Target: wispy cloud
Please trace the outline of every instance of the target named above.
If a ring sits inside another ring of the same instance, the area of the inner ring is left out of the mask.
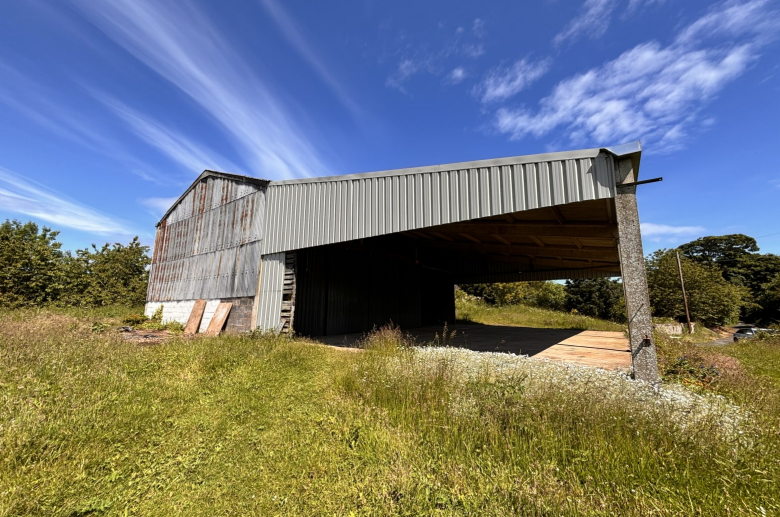
[[[665,47],[656,42],[641,44],[625,52],[613,61],[561,81],[548,96],[542,99],[538,110],[502,107],[496,112],[494,128],[516,140],[528,135],[543,136],[555,131],[575,144],[623,141],[642,138],[652,152],[668,152],[681,148],[690,132],[699,130],[702,124],[711,123],[711,119],[702,119],[701,111],[727,85],[743,74],[758,57],[762,45],[771,38],[777,25],[778,15],[762,0],[739,3],[744,7],[742,22],[737,23],[729,16],[737,2],[720,3],[706,15],[682,30],[674,42]],[[718,40],[709,45],[701,33],[718,34]]]
[[[460,66],[455,68],[445,77],[444,82],[447,84],[457,84],[463,81],[467,76],[467,74],[464,68]]]
[[[98,99],[115,114],[127,124],[127,128],[144,142],[160,151],[164,155],[183,166],[187,170],[194,173],[199,173],[206,169],[229,171],[236,173],[243,173],[241,168],[222,156],[209,149],[207,145],[193,141],[182,133],[164,125],[156,119],[131,108],[105,95],[95,94]]]
[[[560,45],[570,40],[575,40],[582,36],[586,36],[592,39],[599,38],[605,34],[609,26],[612,12],[618,4],[618,0],[586,0],[576,18],[572,19],[561,32],[554,37],[553,42],[556,45]]]
[[[430,56],[415,56],[413,57],[406,57],[399,62],[394,73],[387,77],[385,84],[388,87],[396,89],[403,93],[407,93],[405,86],[406,82],[414,75],[423,70],[433,72],[433,70]]]
[[[705,15],[683,29],[677,37],[676,44],[682,46],[694,46],[703,42],[708,41],[717,44],[729,39],[749,37],[756,44],[765,44],[777,37],[780,26],[780,19],[776,5],[768,0],[727,0],[716,5]]]
[[[75,0],[82,13],[110,38],[187,95],[221,126],[254,174],[274,178],[286,178],[330,174],[317,149],[280,100],[244,61],[203,12],[186,3],[164,3],[147,0],[119,0],[98,3],[85,0]]]
[[[473,93],[479,97],[483,103],[506,100],[528,87],[542,76],[549,70],[550,60],[545,60],[533,62],[527,59],[523,59],[516,62],[511,67],[498,67],[488,72],[482,82],[474,88]]]
[[[259,0],[276,23],[284,37],[295,49],[312,67],[345,107],[355,116],[359,116],[362,110],[354,101],[350,94],[325,64],[324,60],[313,49],[295,22],[276,0]]]
[[[473,22],[472,31],[475,36],[480,37],[484,37],[486,32],[485,25],[485,21],[480,18],[476,18]]]
[[[148,181],[163,185],[178,184],[179,179],[168,171],[165,175],[158,174],[127,149],[123,141],[110,131],[106,125],[100,122],[100,117],[94,115],[90,116],[73,108],[68,108],[68,103],[53,89],[45,86],[6,64],[0,63],[0,72],[7,80],[0,84],[0,100],[49,132],[61,138],[75,143],[95,153],[104,155],[120,162],[132,173]],[[199,151],[185,160],[176,160],[184,163],[188,171],[200,173],[205,167],[203,163],[193,169],[197,162],[196,156],[203,153]],[[159,142],[147,142],[157,147]]]
[[[640,228],[642,236],[647,239],[656,242],[671,242],[683,239],[702,235],[707,230],[703,227],[699,226],[679,226],[651,223],[641,223]]]
[[[52,223],[58,227],[72,228],[94,234],[105,235],[137,235],[127,224],[104,213],[70,199],[38,183],[24,179],[19,175],[7,169],[0,167],[0,206],[4,210],[29,216],[37,220],[41,220]]]
[[[173,204],[177,201],[178,197],[152,197],[139,200],[142,205],[146,206],[150,213],[156,217],[162,217]]]
[[[772,179],[774,180],[770,180],[769,183],[772,187],[780,189],[780,179]]]
[[[648,6],[655,4],[661,4],[666,2],[668,0],[629,0],[627,11],[630,13],[635,11],[643,7]]]
[[[462,27],[457,27],[440,50],[431,50],[422,46],[414,47],[405,42],[405,50],[399,53],[400,57],[392,73],[386,78],[385,85],[404,93],[408,93],[407,85],[413,76],[426,73],[437,76],[444,76],[442,82],[446,84],[453,84],[465,78],[465,73],[461,79],[457,78],[459,68],[465,72],[462,66],[451,68],[454,56],[464,56],[470,58],[478,58],[485,54],[485,50],[481,40],[486,33],[484,20],[477,18],[473,22],[473,29],[469,32]],[[439,29],[443,28],[444,24],[439,22]]]

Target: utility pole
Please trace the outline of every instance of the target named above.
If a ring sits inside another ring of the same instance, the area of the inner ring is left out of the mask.
[[[687,298],[685,290],[684,280],[682,271],[680,258],[679,253],[676,249],[676,256],[681,285],[683,298],[685,309],[687,323],[689,334],[692,334],[693,332],[688,306]]]

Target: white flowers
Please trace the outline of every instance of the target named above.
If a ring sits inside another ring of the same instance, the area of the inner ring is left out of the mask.
[[[744,438],[743,427],[748,418],[748,413],[719,395],[695,393],[681,385],[664,384],[659,388],[644,382],[631,379],[619,371],[609,371],[585,366],[555,362],[503,353],[478,352],[456,348],[423,347],[410,351],[395,363],[386,365],[399,375],[446,371],[447,377],[457,384],[482,380],[518,380],[522,385],[524,394],[531,395],[555,392],[589,397],[593,400],[619,405],[626,410],[628,415],[647,416],[667,423],[680,431],[713,428],[718,436],[728,439]],[[463,400],[465,407],[457,408],[457,412],[468,412],[470,404]]]

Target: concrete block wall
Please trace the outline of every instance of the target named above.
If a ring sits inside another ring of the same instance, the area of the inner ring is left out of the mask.
[[[226,323],[225,328],[225,332],[246,332],[251,330],[251,322],[254,297],[241,297],[237,298],[222,298],[222,302],[229,302],[233,304]]]
[[[193,308],[195,300],[176,300],[178,301],[154,302],[147,302],[144,313],[147,317],[151,317],[161,304],[163,307],[163,314],[162,323],[167,323],[175,321],[186,325]],[[220,302],[220,299],[207,300],[206,306],[199,330],[199,332],[205,332]]]

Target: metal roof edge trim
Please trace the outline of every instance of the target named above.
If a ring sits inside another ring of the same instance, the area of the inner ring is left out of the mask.
[[[604,150],[618,157],[630,157],[635,174],[635,180],[638,180],[639,176],[639,169],[641,158],[641,154],[642,150],[641,141],[637,140],[632,142],[622,144],[610,147],[605,147]]]
[[[252,183],[261,186],[267,186],[271,181],[259,178],[236,174],[205,169],[191,184],[177,199],[169,208],[156,224],[155,227],[159,227],[162,222],[169,216],[174,209],[198,183],[208,177],[217,177],[242,181],[248,183]]]
[[[275,181],[271,181],[269,186],[306,183],[332,182],[377,177],[390,177],[453,170],[458,170],[507,165],[562,160],[586,158],[595,158],[604,150],[609,150],[609,148],[593,148],[587,149],[499,158],[417,167],[344,175],[317,177]],[[610,150],[610,154],[616,154]]]

